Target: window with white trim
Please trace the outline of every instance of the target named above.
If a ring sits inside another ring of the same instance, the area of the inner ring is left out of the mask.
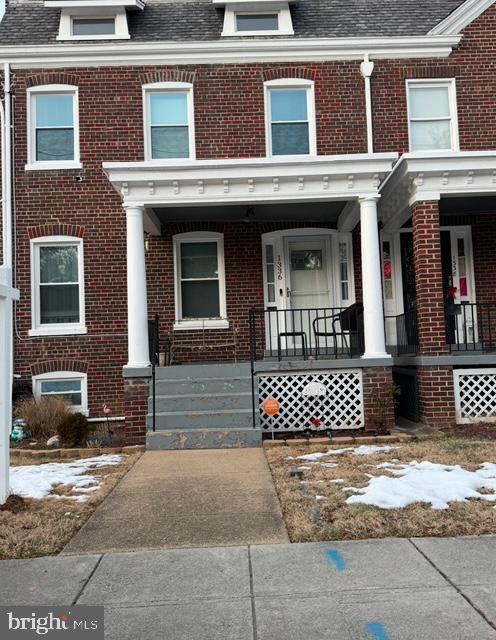
[[[83,244],[81,238],[58,237],[37,238],[31,242],[32,250],[32,315],[33,327],[30,335],[60,335],[86,332],[84,321],[84,291]]]
[[[227,0],[213,0],[213,4],[217,7],[225,6],[222,37],[236,36],[279,35],[294,35],[291,13],[288,2],[283,0],[258,0],[238,2],[234,2]]]
[[[313,82],[305,80],[301,81],[289,80],[278,80],[265,82],[266,100],[266,124],[267,156],[316,155],[316,149],[314,91]]]
[[[223,238],[222,234],[210,232],[197,232],[188,234],[180,234],[173,237],[174,246],[176,281],[175,293],[176,307],[176,328],[219,328],[227,326],[226,313]]]
[[[28,89],[28,162],[27,169],[49,169],[80,168],[79,157],[78,91],[77,87],[68,85],[45,85]]]
[[[456,93],[455,81],[453,80],[427,81],[407,80],[407,87],[409,129],[410,151],[456,150],[459,148],[457,122]]]
[[[59,29],[57,40],[62,41],[76,40],[80,41],[91,40],[123,40],[130,39],[126,7],[117,3],[112,5],[94,1],[85,4],[84,0],[73,2],[69,0],[66,6],[61,7]],[[126,0],[128,10],[142,9],[142,6],[132,6],[132,1]],[[64,4],[64,0],[54,0],[59,6]]]
[[[43,374],[37,376],[33,376],[33,394],[35,398],[52,397],[52,396],[61,397],[69,403],[74,411],[78,411],[87,415],[88,411],[87,388],[87,375],[79,372],[63,371],[56,371]]]
[[[166,159],[194,159],[195,155],[192,85],[188,83],[174,83],[160,83],[144,86],[145,142],[145,155],[147,160]]]

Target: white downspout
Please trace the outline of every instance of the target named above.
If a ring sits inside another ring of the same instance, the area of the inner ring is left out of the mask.
[[[0,504],[4,503],[10,493],[9,482],[9,464],[10,430],[12,415],[13,348],[13,300],[18,298],[18,292],[13,287],[12,269],[13,265],[12,210],[12,164],[11,142],[12,138],[10,64],[4,63],[4,105],[0,100],[1,150],[2,169],[1,173],[2,185],[2,221],[3,263],[0,267]]]
[[[366,119],[367,125],[367,151],[370,155],[374,152],[373,143],[373,128],[372,111],[371,88],[371,78],[374,68],[374,63],[369,59],[369,55],[365,53],[364,60],[360,66],[360,70],[365,82]]]

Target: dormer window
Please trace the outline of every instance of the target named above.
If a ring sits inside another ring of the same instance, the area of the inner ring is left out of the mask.
[[[144,8],[144,0],[94,0],[90,2],[86,0],[45,0],[45,7],[61,8],[59,28],[57,40],[99,40],[129,39],[130,35],[128,29],[127,10],[138,10]]]
[[[258,14],[236,13],[236,30],[239,32],[247,32],[252,31],[256,32],[271,31],[278,31],[279,22],[277,13],[267,14]]]
[[[215,7],[225,7],[223,32],[221,36],[243,36],[290,35],[294,34],[289,6],[290,2],[294,2],[297,0],[238,0],[234,2],[227,0],[212,0]]]
[[[71,29],[72,36],[104,36],[115,35],[116,31],[116,19],[113,15],[112,17],[92,18],[90,17],[86,18],[72,18],[72,31]]]

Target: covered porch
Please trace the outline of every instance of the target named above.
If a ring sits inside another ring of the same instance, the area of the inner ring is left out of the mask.
[[[177,422],[179,430],[193,421],[187,409],[196,406],[195,417],[204,415],[204,425],[236,424],[263,430],[305,430],[311,422],[310,400],[293,402],[318,383],[327,403],[315,399],[321,423],[329,430],[375,428],[372,397],[390,393],[392,357],[386,351],[377,205],[379,185],[389,173],[396,158],[395,154],[372,155],[282,160],[197,161],[171,166],[157,162],[105,166],[105,171],[122,196],[127,219],[129,361],[123,372],[127,383],[149,373],[148,321],[158,315],[158,353],[151,351],[161,368],[159,375],[160,388],[175,388],[182,371],[190,381],[188,389],[182,388],[180,404],[170,397],[162,399],[155,421],[158,432]],[[285,420],[266,421],[262,403],[269,397],[278,397],[284,406]],[[246,362],[250,376],[236,375],[232,394],[225,394],[231,382],[224,376],[228,362]],[[202,375],[217,405],[197,404]],[[388,424],[392,421],[391,403],[377,409]],[[246,395],[253,396],[254,408],[247,416]],[[330,411],[328,404],[341,407],[337,413]]]

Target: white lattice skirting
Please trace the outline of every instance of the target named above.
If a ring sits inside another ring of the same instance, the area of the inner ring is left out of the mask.
[[[321,422],[320,429],[357,429],[364,426],[364,417],[362,371],[358,369],[344,369],[331,371],[306,373],[307,372],[275,373],[260,375],[258,385],[259,393],[261,425],[263,429],[278,431],[300,431],[311,428],[317,428],[311,423],[314,418]],[[281,406],[280,412],[272,418],[263,413],[263,402],[269,398],[277,399]]]
[[[458,369],[453,371],[456,415],[456,423],[463,424],[481,421],[496,421],[496,368],[488,368],[486,369]]]

